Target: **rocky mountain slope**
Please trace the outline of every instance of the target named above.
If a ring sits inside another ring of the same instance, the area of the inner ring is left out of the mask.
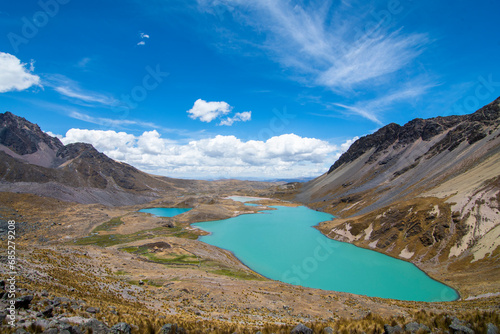
[[[432,266],[455,263],[456,269],[465,270],[478,261],[489,262],[491,266],[485,265],[480,267],[493,269],[498,274],[497,262],[500,252],[500,98],[470,115],[415,119],[402,126],[392,123],[372,134],[359,139],[333,164],[328,172],[303,186],[296,199],[313,207],[336,215],[339,219],[321,224],[318,229],[332,238],[353,243],[411,261],[422,266]]]
[[[65,145],[57,138],[52,137],[41,130],[39,126],[9,112],[0,114],[0,191],[28,193],[82,203],[98,203],[108,205],[128,205],[148,202],[166,193],[207,191],[216,192],[222,189],[236,190],[241,189],[258,189],[268,187],[268,183],[229,180],[214,182],[176,179],[147,174],[127,164],[116,161],[99,152],[91,144],[79,143]]]

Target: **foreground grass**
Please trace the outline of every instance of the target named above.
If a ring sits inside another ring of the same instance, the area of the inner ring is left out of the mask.
[[[355,319],[341,318],[325,320],[307,320],[296,318],[271,318],[275,320],[265,320],[266,311],[259,307],[247,310],[244,305],[240,305],[240,314],[223,319],[213,316],[214,312],[222,315],[227,306],[215,302],[210,305],[199,305],[195,307],[203,313],[198,317],[184,301],[192,298],[181,291],[175,292],[169,299],[159,296],[158,292],[167,281],[144,280],[146,287],[135,287],[139,282],[127,280],[125,271],[112,272],[106,267],[92,264],[85,251],[77,251],[72,254],[50,249],[37,249],[23,255],[44,275],[23,275],[23,280],[18,283],[18,287],[29,289],[35,297],[31,305],[31,311],[42,311],[46,306],[45,299],[39,293],[45,289],[50,299],[57,297],[66,297],[84,304],[83,308],[63,304],[55,309],[56,315],[64,313],[68,317],[72,316],[95,317],[111,326],[122,321],[133,326],[133,334],[159,333],[162,326],[168,323],[176,324],[184,328],[187,333],[224,333],[255,334],[258,330],[265,334],[290,333],[293,327],[302,322],[316,333],[322,333],[324,328],[331,327],[335,333],[365,333],[372,334],[384,332],[384,325],[398,325],[404,328],[404,325],[414,321],[426,325],[434,332],[448,332],[453,316],[468,324],[477,333],[486,333],[487,323],[500,324],[500,313],[496,305],[485,305],[483,300],[472,301],[440,303],[441,311],[433,313],[420,308],[426,307],[426,303],[409,302],[404,316],[383,317],[374,313]],[[84,310],[89,306],[101,309],[97,314],[90,315]],[[264,316],[263,320],[255,321],[254,311]],[[40,332],[40,328],[28,327],[28,331],[33,333]],[[396,301],[387,301],[383,307],[389,307]],[[10,328],[2,328],[2,332],[14,333]],[[219,271],[220,274],[235,275],[228,271]],[[128,299],[123,296],[123,291],[127,291]]]

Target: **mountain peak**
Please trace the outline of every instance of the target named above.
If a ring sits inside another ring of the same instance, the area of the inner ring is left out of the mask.
[[[57,138],[51,136],[41,130],[39,126],[28,121],[24,118],[15,115],[8,111],[4,113],[0,113],[0,144],[8,148],[13,152],[19,155],[23,155],[32,154],[42,149],[42,143],[48,146],[51,150],[56,151],[64,146],[62,142]]]

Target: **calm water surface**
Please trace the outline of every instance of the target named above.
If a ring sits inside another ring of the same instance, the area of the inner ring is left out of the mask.
[[[175,216],[191,210],[191,208],[150,208],[146,209],[142,209],[138,211],[152,214],[161,217],[173,217]]]
[[[272,211],[263,211],[257,214],[247,214],[224,220],[191,224],[212,233],[199,239],[203,242],[232,251],[240,260],[253,270],[269,278],[297,285],[328,290],[347,292],[370,296],[403,300],[424,301],[450,301],[458,298],[457,292],[451,288],[430,278],[413,264],[387,256],[377,252],[360,248],[350,244],[329,239],[312,227],[322,221],[330,220],[334,217],[329,214],[312,210],[305,207],[292,207],[274,206]]]

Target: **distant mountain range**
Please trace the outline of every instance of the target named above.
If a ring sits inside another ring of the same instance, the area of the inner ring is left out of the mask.
[[[57,138],[50,136],[41,130],[39,126],[9,112],[0,114],[0,191],[28,193],[82,203],[99,203],[107,205],[124,205],[145,203],[157,198],[166,193],[205,192],[217,192],[222,189],[259,189],[267,187],[269,183],[226,180],[215,182],[177,179],[147,174],[125,163],[116,161],[97,151],[91,144],[77,143],[65,145]]]
[[[347,241],[419,263],[455,261],[466,258],[472,261],[497,261],[500,253],[500,98],[470,115],[415,119],[402,126],[392,123],[372,134],[359,139],[333,164],[327,173],[303,185],[296,199],[313,207],[336,215],[339,219],[318,227],[327,235],[335,239]]]

